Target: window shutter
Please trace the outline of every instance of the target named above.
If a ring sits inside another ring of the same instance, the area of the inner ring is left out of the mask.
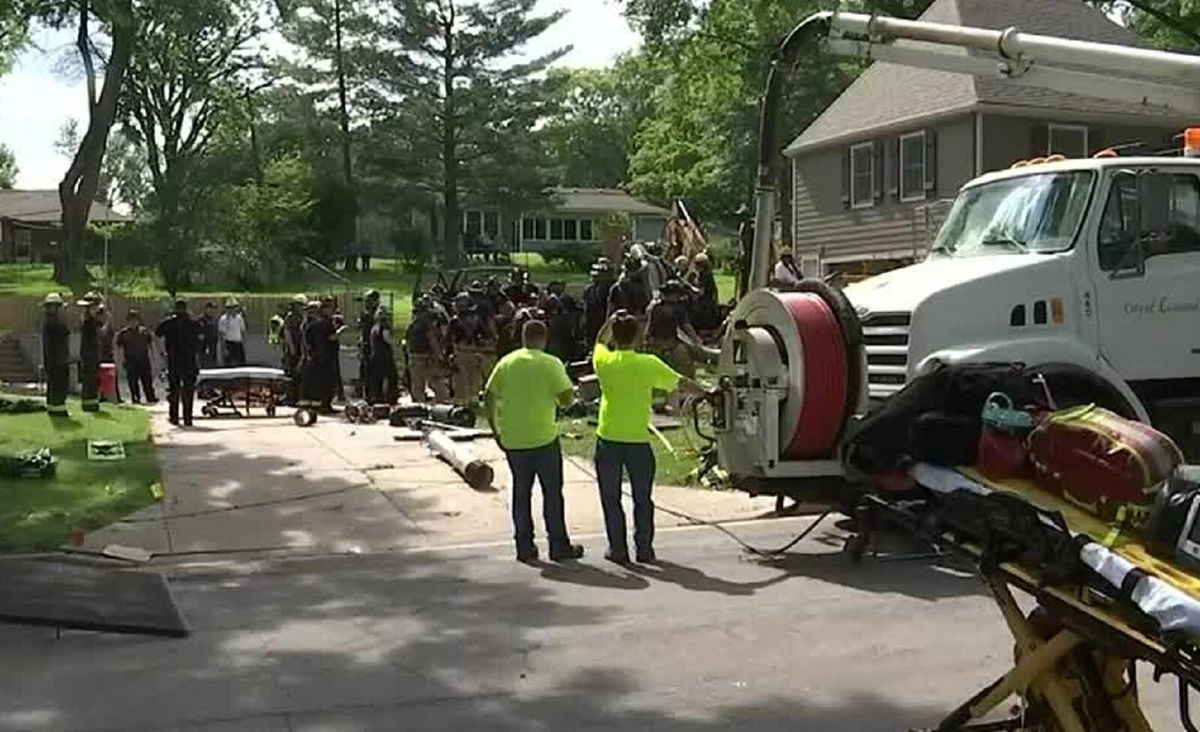
[[[1030,157],[1042,157],[1046,156],[1049,145],[1049,127],[1045,124],[1036,124],[1031,128]]]
[[[925,152],[925,168],[924,172],[925,178],[924,182],[925,196],[928,200],[937,197],[937,178],[938,162],[937,153],[938,149],[937,142],[937,132],[931,129],[924,132]]]
[[[874,202],[878,205],[883,201],[885,184],[885,140],[875,140],[872,150],[873,156],[873,168]]]
[[[889,153],[887,157],[887,173],[889,190],[889,194],[892,200],[900,201],[900,182],[901,172],[900,149],[900,137],[894,137],[889,139],[888,143]]]
[[[843,208],[848,209],[851,207],[851,152],[849,147],[842,150],[841,171],[841,199]]]

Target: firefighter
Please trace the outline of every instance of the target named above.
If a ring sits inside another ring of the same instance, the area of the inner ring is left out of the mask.
[[[368,351],[371,361],[367,370],[370,380],[366,385],[368,400],[373,404],[395,404],[398,399],[399,387],[399,378],[395,360],[391,316],[390,312],[384,306],[377,306],[375,310],[375,322],[368,331]]]
[[[84,411],[94,412],[99,410],[99,390],[100,334],[101,322],[96,312],[102,298],[95,292],[89,292],[75,304],[84,308],[81,325],[79,355],[79,378],[81,389],[81,406]]]
[[[69,370],[70,364],[69,329],[63,319],[62,308],[64,301],[59,293],[53,292],[46,295],[43,301],[42,344],[43,354],[43,365],[47,386],[46,396],[47,410],[50,417],[67,417],[68,413],[65,402],[69,388]]]
[[[715,331],[720,327],[721,321],[720,310],[718,302],[718,289],[708,256],[703,253],[697,253],[693,260],[693,269],[688,273],[687,283],[697,290],[700,294],[694,299],[692,320],[696,329],[702,331]]]
[[[359,378],[360,396],[364,397],[371,403],[376,403],[373,398],[374,394],[367,386],[380,376],[372,372],[372,365],[375,363],[371,356],[372,333],[377,320],[377,312],[380,307],[380,293],[372,288],[362,296],[363,308],[357,320],[358,330]]]
[[[591,272],[591,281],[582,294],[584,313],[584,335],[588,344],[594,343],[601,327],[607,318],[609,295],[615,280],[611,263],[606,257],[600,257],[592,267]]]
[[[413,317],[405,336],[411,395],[414,401],[422,403],[427,401],[427,389],[433,389],[436,402],[446,402],[447,395],[443,375],[445,352],[441,330],[440,316],[434,311],[429,296],[421,296],[414,305]]]
[[[204,369],[210,369],[218,367],[218,352],[219,334],[217,308],[214,302],[208,301],[203,307],[203,312],[196,322],[200,330],[200,349],[199,353],[200,367]]]
[[[646,310],[651,300],[651,294],[646,279],[647,269],[640,258],[632,254],[624,259],[622,275],[610,290],[608,312],[612,314],[619,310],[625,310],[644,324]]]
[[[470,296],[466,293],[459,293],[454,300],[455,313],[449,325],[449,341],[453,349],[454,367],[453,391],[455,403],[466,405],[476,401],[490,371],[489,354],[494,354],[497,335],[490,321],[476,308],[472,306]]]
[[[303,349],[302,340],[302,327],[304,320],[304,310],[308,302],[308,297],[303,293],[295,295],[292,299],[289,310],[284,319],[282,337],[282,363],[283,369],[290,380],[289,389],[289,401],[294,405],[298,403],[301,378],[299,367],[301,362]]]
[[[157,400],[154,388],[150,355],[154,335],[142,323],[139,310],[131,308],[127,314],[127,325],[116,334],[116,343],[123,353],[125,374],[133,403],[140,403],[143,390],[147,402],[154,404]]]
[[[691,325],[689,317],[689,292],[684,284],[677,280],[670,280],[665,283],[649,309],[649,317],[647,333],[647,351],[657,356],[678,373],[691,378],[695,376],[695,366],[691,350],[681,337],[689,338],[693,343],[699,343],[700,339]]]
[[[172,425],[192,426],[192,411],[196,382],[199,370],[199,357],[201,346],[201,331],[199,323],[193,320],[188,312],[186,299],[180,298],[175,300],[173,313],[159,323],[155,331],[156,335],[163,339],[168,366],[168,382],[169,420]]]
[[[279,349],[282,363],[283,339],[283,327],[285,319],[289,309],[287,303],[280,303],[268,323],[268,344]]]
[[[321,301],[312,299],[306,304],[304,321],[302,327],[302,354],[300,366],[301,381],[297,406],[303,408],[318,409],[324,404],[327,388],[327,384],[331,386],[331,367],[328,363],[329,352],[327,343],[332,331],[332,323],[323,318],[321,312]]]

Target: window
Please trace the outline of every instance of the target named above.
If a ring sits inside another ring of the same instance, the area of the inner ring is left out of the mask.
[[[534,239],[543,241],[547,239],[547,221],[543,218],[534,219]]]
[[[926,196],[925,188],[926,172],[926,153],[925,134],[923,131],[906,135],[900,137],[899,147],[900,183],[900,201],[906,201],[923,200]]]
[[[483,230],[482,225],[483,215],[479,210],[464,211],[464,217],[463,232],[469,235],[477,235],[481,234]]]
[[[578,241],[578,221],[575,219],[563,219],[564,235],[564,240],[569,241]]]
[[[1098,241],[1100,267],[1106,271],[1130,269],[1137,264],[1135,247],[1138,239],[1135,217],[1138,196],[1136,176],[1121,175],[1114,180],[1110,189],[1101,223]],[[1174,174],[1172,178],[1171,193],[1170,228],[1166,235],[1143,242],[1145,260],[1157,256],[1200,251],[1200,178],[1189,174]]]
[[[1060,125],[1050,124],[1048,132],[1048,147],[1046,155],[1060,154],[1070,158],[1082,158],[1088,156],[1088,130],[1086,126],[1070,125]]]
[[[562,241],[564,238],[564,223],[562,219],[555,218],[550,220],[550,225],[549,229],[550,233],[550,240],[555,241]]]
[[[483,229],[490,237],[498,237],[500,228],[499,225],[499,215],[497,211],[486,211],[483,216]]]
[[[579,222],[579,240],[587,242],[595,241],[596,239],[594,235],[593,222],[591,219],[581,219]]]
[[[535,220],[530,218],[522,218],[522,238],[526,240],[535,239]]]
[[[27,262],[32,261],[32,241],[31,232],[26,229],[16,228],[13,230],[14,238],[14,257],[17,262]]]
[[[874,185],[875,173],[874,144],[869,142],[852,146],[850,153],[850,202],[852,208],[862,208],[874,206]]]

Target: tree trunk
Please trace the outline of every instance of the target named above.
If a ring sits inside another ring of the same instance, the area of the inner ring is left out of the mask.
[[[444,25],[444,47],[443,68],[444,76],[443,131],[443,200],[444,216],[443,223],[444,263],[449,266],[458,266],[463,260],[460,235],[461,215],[458,191],[459,163],[457,156],[457,141],[455,91],[454,86],[456,49],[454,43],[453,16]]]
[[[343,243],[345,247],[347,270],[356,269],[356,261],[358,230],[358,200],[356,184],[353,172],[350,125],[347,97],[347,83],[344,62],[342,0],[334,0],[335,38],[335,63],[337,78],[339,106],[339,116],[344,176],[350,202],[349,211],[343,215]]]
[[[103,161],[110,131],[116,116],[118,99],[123,86],[133,47],[135,32],[135,21],[131,2],[125,0],[112,9],[111,26],[112,47],[104,73],[103,84],[98,98],[93,98],[94,80],[89,85],[90,106],[88,126],[70,166],[59,186],[64,241],[55,264],[55,279],[60,283],[75,286],[85,286],[88,281],[84,249],[91,205],[96,196]],[[85,3],[80,22],[80,42],[85,54],[85,67],[90,70],[89,43],[86,19],[88,8]]]

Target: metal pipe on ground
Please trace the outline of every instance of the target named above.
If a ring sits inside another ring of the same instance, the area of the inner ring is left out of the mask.
[[[491,490],[494,472],[490,465],[478,458],[470,447],[454,441],[447,432],[440,430],[431,430],[426,434],[425,441],[432,452],[450,464],[466,481],[475,490]]]

